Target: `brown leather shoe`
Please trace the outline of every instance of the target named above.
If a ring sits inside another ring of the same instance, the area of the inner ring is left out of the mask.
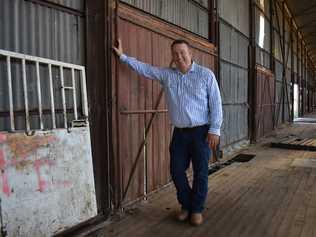
[[[189,211],[184,209],[180,209],[182,210],[180,211],[176,214],[176,219],[179,221],[184,221],[188,219],[189,215]]]
[[[203,222],[203,218],[201,213],[192,213],[191,215],[190,222],[192,225],[197,226],[201,225]]]

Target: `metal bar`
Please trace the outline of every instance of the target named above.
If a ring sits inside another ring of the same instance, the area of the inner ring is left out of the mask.
[[[63,86],[65,87],[62,87],[66,90],[74,90],[74,88],[72,87]]]
[[[222,58],[220,58],[220,61],[230,65],[236,67],[240,69],[242,69],[246,71],[250,70],[249,69],[249,68],[239,65],[235,63]]]
[[[25,114],[25,109],[21,109],[23,110],[14,110],[14,113],[15,117],[20,116],[24,116]],[[29,109],[29,112],[30,116],[38,116],[39,114],[38,109]],[[9,111],[0,111],[0,117],[7,117],[11,114],[10,113]],[[51,115],[51,110],[49,109],[43,109],[42,112],[43,115]],[[63,112],[63,110],[61,109],[56,109],[55,112],[55,114],[62,114]],[[67,113],[72,113],[75,111],[71,108],[68,108],[67,111]]]
[[[248,79],[248,104],[250,105],[248,115],[248,123],[249,127],[248,131],[248,135],[251,141],[251,142],[255,142],[257,140],[257,136],[258,132],[256,129],[256,119],[257,107],[256,109],[257,99],[255,93],[257,89],[257,81],[255,63],[256,65],[256,41],[255,36],[256,28],[255,21],[255,15],[254,0],[250,0],[249,9],[249,20],[250,18],[249,25],[249,48],[248,53],[249,61],[248,59],[249,64]]]
[[[64,78],[63,67],[61,66],[59,67],[60,75],[61,84],[62,96],[62,102],[63,110],[64,124],[64,128],[67,128],[68,127],[67,123],[67,119],[66,102],[65,94],[64,83]]]
[[[51,105],[51,110],[52,122],[52,126],[54,130],[56,127],[55,109],[54,100],[53,83],[52,76],[52,65],[50,64],[48,64],[49,72],[49,77],[50,89]]]
[[[76,92],[75,77],[75,72],[73,68],[71,69],[72,77],[72,81],[73,95],[74,111],[74,115],[76,121],[78,118],[77,107],[76,96]]]
[[[40,77],[39,62],[36,62],[36,69],[37,85],[37,89],[38,101],[38,105],[40,124],[40,129],[43,130],[44,128],[43,122],[42,109],[41,91]]]
[[[34,3],[50,8],[70,14],[77,16],[84,17],[85,15],[84,11],[81,11],[67,6],[60,4],[52,2],[54,1],[42,0],[25,0],[23,1],[28,1]]]
[[[275,10],[273,6],[273,1],[275,0],[269,0],[270,9],[269,7],[270,15],[270,57],[270,68],[273,74],[275,75],[275,60],[273,51],[274,53],[275,51],[275,32],[273,23],[273,19],[275,15]],[[277,128],[276,127],[276,112],[275,114],[276,108],[276,87],[277,81],[275,76],[273,86],[274,86],[273,97],[274,97],[273,104],[273,116],[272,114],[273,122],[273,129]]]
[[[282,89],[283,93],[282,98],[282,122],[285,122],[285,95],[286,91],[285,90],[285,85],[287,88],[286,82],[285,84],[286,76],[286,57],[285,36],[285,4],[283,1],[282,6],[282,31],[283,33],[282,38],[283,50],[282,56],[283,60],[283,64],[282,81]]]
[[[7,68],[8,86],[9,99],[10,117],[10,121],[11,131],[14,131],[15,129],[14,117],[13,104],[12,86],[11,69],[11,63],[10,56],[7,56]]]
[[[24,96],[25,112],[26,129],[27,133],[28,132],[30,131],[30,123],[28,103],[27,87],[26,74],[26,68],[25,59],[22,59],[22,72],[23,84]]]
[[[209,32],[209,36],[208,38],[211,43],[215,44],[215,21],[214,1],[212,0],[208,0],[208,16]]]
[[[206,7],[198,1],[194,0],[187,0],[190,2],[194,5],[195,5],[201,9],[202,10],[208,12],[210,9],[207,8],[210,6]]]
[[[79,70],[84,70],[85,68],[84,66],[73,64],[68,63],[64,63],[59,61],[48,59],[46,59],[39,57],[28,55],[17,53],[0,49],[0,55],[9,56],[12,58],[24,59],[28,61],[37,62],[45,64],[51,64],[55,66],[62,66],[65,68],[73,68]]]
[[[82,111],[84,116],[87,117],[88,117],[88,104],[87,97],[86,84],[86,80],[85,69],[82,69],[80,75],[81,73],[81,84],[82,100]]]
[[[294,119],[294,48],[293,29],[293,20],[291,17],[290,24],[290,34],[291,52],[291,91],[290,89],[291,97],[291,106],[290,119],[292,123]]]
[[[166,113],[169,111],[165,109],[161,109],[159,110],[134,110],[126,111],[128,110],[122,111],[119,112],[122,114],[127,114],[125,115],[134,114],[138,114],[153,113]]]

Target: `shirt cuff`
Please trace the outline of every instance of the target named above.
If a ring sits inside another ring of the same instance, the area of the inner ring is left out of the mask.
[[[213,128],[209,128],[208,133],[220,136],[220,129]]]
[[[121,60],[119,61],[125,62],[127,58],[128,57],[124,54],[122,54],[119,59]]]

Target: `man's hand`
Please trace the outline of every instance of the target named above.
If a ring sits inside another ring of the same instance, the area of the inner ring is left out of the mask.
[[[217,145],[219,144],[219,136],[214,134],[208,133],[207,137],[207,141],[210,148],[211,149],[215,150]]]
[[[117,41],[117,47],[114,46],[112,47],[116,55],[119,57],[123,54],[123,51],[121,39],[119,38]]]

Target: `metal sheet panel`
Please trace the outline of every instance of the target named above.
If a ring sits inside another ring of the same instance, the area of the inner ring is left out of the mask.
[[[27,1],[13,0],[1,0],[2,6],[0,9],[0,48],[11,51],[70,63],[83,65],[85,51],[84,43],[84,18],[77,16],[38,4]],[[19,111],[23,111],[24,105],[21,62],[16,61],[12,63],[12,80],[14,103],[14,110]],[[38,108],[38,102],[36,90],[36,79],[35,64],[26,64],[27,85],[28,84],[27,88],[30,110]],[[41,79],[42,95],[47,95],[42,98],[43,110],[50,110],[50,104],[48,74],[48,70],[47,66],[40,65],[40,75]],[[3,78],[0,83],[0,94],[7,95],[8,93],[5,58],[0,58],[0,78]],[[53,68],[53,82],[57,92],[60,87],[59,68]],[[22,112],[16,119],[17,129],[25,129],[25,117]],[[38,116],[35,114],[31,116],[31,125],[32,129],[39,129]],[[0,112],[8,111],[7,102],[8,96],[3,96],[4,99],[0,101]],[[56,94],[55,101],[57,110],[62,108],[61,98],[60,94]],[[64,2],[71,3],[71,7],[76,7],[84,3],[81,1],[60,1],[60,3]],[[46,129],[51,127],[49,116],[44,114],[44,121]],[[65,82],[68,86],[71,76],[69,72],[65,72]],[[70,93],[66,93],[66,99],[68,102],[68,109],[72,99]],[[62,116],[57,116],[58,127],[62,127]],[[1,124],[0,130],[7,130],[8,126],[7,122]],[[76,83],[77,90],[81,83]],[[80,101],[78,94],[77,101]],[[5,117],[3,121],[8,121]]]
[[[220,18],[220,54],[221,58],[220,63],[220,78],[222,93],[224,120],[222,128],[221,143],[222,146],[228,146],[247,138],[248,134],[248,109],[247,105],[248,97],[248,46],[249,42],[247,38],[237,30],[227,23],[227,17],[223,16],[226,19]],[[223,10],[227,11],[229,10],[225,9]]]
[[[51,2],[59,4],[63,6],[69,7],[69,8],[78,10],[84,12],[85,9],[84,0],[48,0]]]
[[[230,61],[231,59],[231,53],[230,49],[231,39],[231,31],[232,31],[231,27],[221,21],[220,22],[220,52],[221,58],[227,60],[225,61]]]
[[[1,0],[2,4],[0,18],[0,48],[7,50],[30,55],[53,59],[70,63],[83,65],[84,63],[84,34],[84,18],[76,16],[37,4],[25,1],[15,0]]]
[[[237,31],[222,20],[220,20],[220,52],[221,58],[225,60],[238,65],[242,67],[247,68],[248,66],[248,48],[249,42],[247,38],[239,32]]]
[[[234,1],[226,0],[219,0],[219,13],[220,17],[226,21],[247,36],[249,36],[249,0],[238,0]]]
[[[189,0],[171,0],[167,1],[163,0],[120,0],[144,11],[152,14],[167,21],[184,28],[190,31],[200,35],[208,39],[209,24],[208,19],[208,14],[207,10],[200,7]],[[203,5],[207,2],[204,0],[202,1],[197,1]]]

